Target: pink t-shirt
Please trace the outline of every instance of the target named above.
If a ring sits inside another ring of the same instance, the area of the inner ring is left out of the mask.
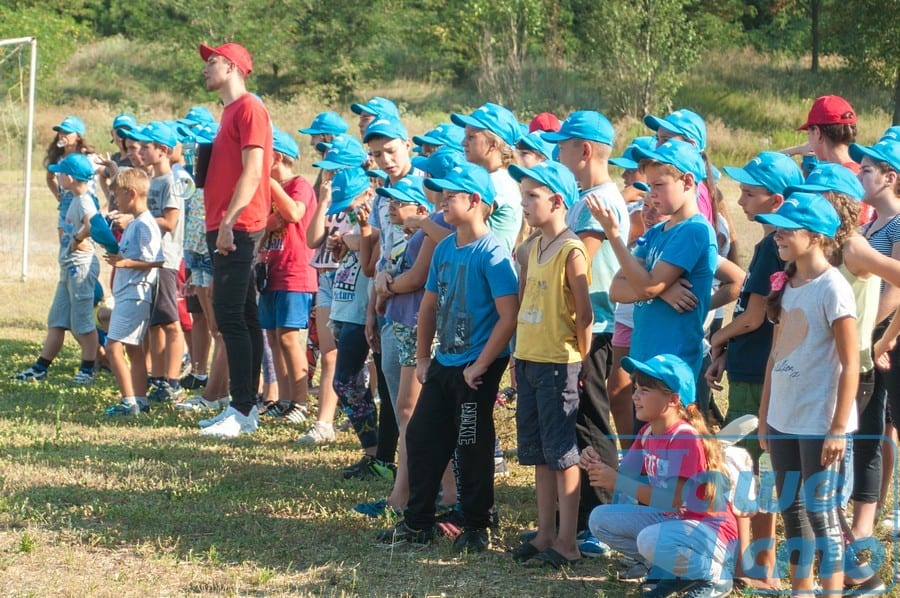
[[[668,488],[670,484],[675,484],[678,478],[689,480],[698,474],[708,471],[705,451],[699,435],[695,429],[685,422],[678,422],[663,434],[658,436],[650,434],[650,424],[646,424],[641,430],[626,457],[626,461],[636,461],[639,454],[641,462],[641,474],[648,477],[650,485],[654,488]],[[702,492],[706,485],[700,484],[693,486],[689,481],[684,488],[694,488],[692,494],[684,497],[684,504],[678,515],[683,519],[700,521],[716,529],[719,540],[725,544],[737,538],[737,529],[736,520],[730,506],[724,512],[699,512],[690,510],[690,507],[709,504]]]
[[[283,187],[286,193],[296,202],[305,205],[305,213],[299,222],[293,223],[285,222],[284,227],[279,230],[270,232],[264,237],[260,250],[258,261],[268,264],[268,277],[267,290],[315,293],[318,287],[318,274],[310,262],[316,250],[308,248],[306,231],[315,211],[317,203],[312,186],[302,177],[298,176],[287,182]]]
[[[717,224],[715,221],[711,200],[710,192],[705,182],[701,181],[698,187],[698,192],[697,199],[699,211],[710,223],[716,231]]]

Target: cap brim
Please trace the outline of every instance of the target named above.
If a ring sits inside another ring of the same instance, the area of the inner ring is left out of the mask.
[[[802,185],[795,185],[785,188],[783,195],[785,198],[796,192],[805,192],[822,193],[834,190],[830,188],[822,185],[800,184]]]
[[[366,170],[365,173],[367,177],[371,178],[375,178],[383,180],[388,180],[389,178],[386,172],[379,170]]]
[[[650,186],[646,183],[642,181],[636,181],[632,183],[632,187],[633,187],[643,192],[648,192],[651,190]]]
[[[849,153],[851,157],[855,162],[860,163],[865,156],[876,162],[885,162],[890,163],[890,160],[876,152],[871,148],[859,145],[854,143],[849,146]]]
[[[805,227],[783,216],[776,213],[771,214],[760,214],[755,216],[756,221],[771,225],[775,227],[790,230],[799,230]]]
[[[621,168],[627,170],[637,170],[639,165],[636,161],[623,157],[619,157],[617,158],[613,158],[609,160],[609,163],[613,165]]]
[[[199,44],[199,52],[201,57],[204,61],[208,61],[210,56],[216,53],[214,48],[211,47],[204,44]]]
[[[469,192],[460,185],[447,179],[434,179],[430,178],[424,180],[424,186],[433,191],[454,191],[467,193]]]
[[[59,164],[51,164],[47,166],[48,170],[49,171],[55,173],[62,173],[63,171]]]
[[[376,190],[376,194],[385,197],[396,200],[403,203],[419,205],[423,205],[431,209],[431,204],[422,200],[412,198],[407,194],[397,189],[389,187],[378,187]]]
[[[351,112],[360,115],[364,113],[372,116],[376,116],[378,114],[372,110],[365,104],[354,103],[350,105]]]
[[[541,135],[541,138],[545,141],[549,143],[558,143],[566,140],[571,138],[570,136],[561,134],[560,132],[548,132]]]
[[[728,166],[723,166],[723,171],[730,177],[739,183],[752,186],[762,187],[766,186],[760,181],[751,176],[744,168]]]
[[[650,115],[646,115],[643,120],[644,124],[651,130],[656,131],[664,124],[664,119],[656,116]]]
[[[485,125],[474,118],[468,115],[453,113],[450,117],[452,123],[462,127],[470,126],[474,128],[485,130],[488,128]]]
[[[323,130],[311,127],[307,128],[298,129],[298,132],[309,135],[315,135],[330,134]]]
[[[655,377],[659,375],[646,364],[628,356],[626,356],[621,359],[621,366],[626,372],[630,374],[636,371]]]
[[[412,158],[411,163],[414,168],[420,170],[424,172],[429,172],[427,166],[430,158],[423,156],[419,156]]]
[[[334,203],[327,209],[326,215],[334,215],[346,210],[352,204],[352,200],[349,201]]]
[[[425,135],[423,136],[413,136],[412,141],[417,145],[426,145],[424,144],[433,145],[443,145],[446,143],[444,141]]]
[[[350,168],[351,166],[332,161],[326,160],[322,160],[316,162],[311,165],[324,170],[340,170],[346,168]]]

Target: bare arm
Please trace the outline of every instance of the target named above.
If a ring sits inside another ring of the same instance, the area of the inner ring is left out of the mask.
[[[856,319],[852,317],[843,317],[833,322],[831,326],[839,359],[842,367],[838,383],[836,406],[827,438],[823,444],[821,459],[821,465],[826,466],[842,460],[846,449],[846,440],[847,424],[857,392],[859,371],[859,358],[856,323]]]
[[[764,451],[768,449],[768,429],[767,416],[769,408],[771,389],[771,375],[774,364],[774,351],[777,346],[779,337],[781,332],[781,325],[777,324],[774,328],[772,347],[766,364],[764,381],[761,395],[760,406],[758,416],[758,434],[760,446]]]
[[[573,294],[575,310],[575,328],[579,351],[583,360],[587,356],[590,350],[592,338],[593,308],[590,301],[588,279],[587,263],[583,254],[579,251],[574,250],[569,252],[566,262],[566,280]]]
[[[280,183],[274,179],[270,178],[270,187],[273,203],[278,213],[285,222],[294,223],[298,222],[304,217],[306,210],[306,206],[301,202],[296,201],[286,193]]]
[[[738,297],[745,278],[747,274],[735,263],[726,259],[719,262],[715,275],[716,279],[720,281],[720,285],[716,291],[712,296],[710,306],[710,310],[716,309],[735,301]]]
[[[327,221],[327,211],[331,204],[331,176],[330,171],[323,171],[320,183],[317,206],[307,228],[307,244],[310,249],[318,249],[326,239],[327,231],[326,227]]]
[[[467,384],[473,389],[478,387],[481,383],[481,377],[491,364],[496,360],[498,355],[506,348],[515,330],[518,308],[518,295],[506,295],[494,298],[494,302],[499,318],[481,352],[474,362],[464,369],[464,377]],[[421,327],[421,318],[419,323]]]
[[[388,284],[390,293],[395,294],[402,294],[415,292],[423,288],[427,278],[432,258],[436,244],[430,237],[426,235],[416,259],[411,268],[391,280]],[[379,273],[379,276],[383,275],[387,275],[387,273]]]
[[[163,216],[155,219],[162,233],[172,232],[176,228],[180,214],[180,210],[176,208],[165,208],[163,211]]]
[[[748,303],[743,312],[733,318],[731,322],[719,330],[712,336],[711,343],[715,352],[715,348],[721,348],[725,346],[730,339],[746,334],[758,329],[765,322],[766,314],[766,297],[755,293],[750,293]]]
[[[433,342],[436,330],[436,316],[437,296],[435,292],[425,291],[418,316],[417,329],[416,377],[420,383],[424,384],[427,371],[431,362],[430,348]]]

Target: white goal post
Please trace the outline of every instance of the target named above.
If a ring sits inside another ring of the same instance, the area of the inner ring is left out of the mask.
[[[24,282],[27,276],[30,232],[31,186],[34,120],[35,112],[35,98],[37,59],[37,37],[24,37],[0,40],[0,46],[22,45],[29,44],[30,55],[26,137],[24,148],[24,190],[22,231],[23,239],[22,248],[21,279]]]

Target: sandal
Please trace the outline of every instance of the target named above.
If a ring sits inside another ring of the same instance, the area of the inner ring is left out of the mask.
[[[548,566],[558,570],[567,567],[572,567],[583,559],[568,559],[553,548],[547,548],[538,553],[529,563],[535,563],[534,567],[539,567]]]
[[[515,549],[511,552],[513,561],[518,562],[525,562],[535,557],[542,552],[529,541],[524,541]]]

